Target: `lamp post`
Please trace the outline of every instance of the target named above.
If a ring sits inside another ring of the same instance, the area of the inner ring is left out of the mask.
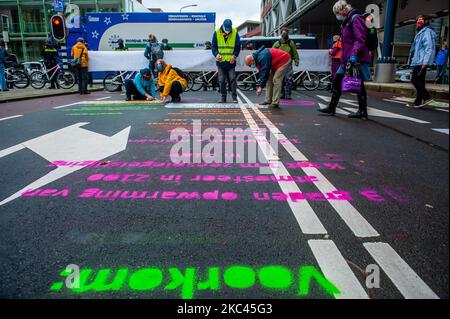
[[[195,4],[190,5],[184,6],[180,8],[180,12],[182,12],[183,9],[191,7],[196,7],[199,5]]]

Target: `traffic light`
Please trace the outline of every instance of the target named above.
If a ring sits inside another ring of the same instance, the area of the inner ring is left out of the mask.
[[[51,28],[52,34],[54,39],[58,41],[64,41],[66,37],[66,30],[64,18],[60,16],[56,15],[55,15],[51,17]]]

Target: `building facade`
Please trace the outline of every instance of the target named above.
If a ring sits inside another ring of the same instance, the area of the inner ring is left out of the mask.
[[[50,35],[50,17],[55,13],[53,7],[53,0],[0,0],[1,31],[0,36],[2,39],[6,31],[6,37],[8,48],[10,52],[16,54],[20,62],[27,61],[35,61],[40,59],[41,51],[43,45]],[[84,17],[85,13],[90,12],[121,12],[126,10],[130,0],[64,0],[64,5],[71,4],[76,4],[80,9],[80,16]]]
[[[261,22],[259,21],[254,21],[248,20],[243,23],[237,27],[237,30],[240,36],[246,38],[246,37],[259,36],[261,35]]]
[[[339,25],[332,11],[332,7],[337,0],[261,0],[261,8],[262,34],[266,36],[272,36],[279,35],[282,27],[287,27],[294,31],[293,33],[310,34],[318,37],[320,48],[327,48],[329,45],[329,39],[335,34],[339,34],[340,30]],[[415,19],[417,15],[422,14],[432,15],[433,19],[432,25],[438,36],[439,42],[444,42],[448,40],[449,26],[448,12],[449,2],[441,0],[398,0],[397,16],[396,21],[396,31],[394,43],[394,55],[401,60],[406,58],[409,48],[415,34]],[[386,0],[347,0],[352,6],[361,10],[365,10],[368,5],[375,4],[379,6],[380,10],[380,40],[382,43]]]

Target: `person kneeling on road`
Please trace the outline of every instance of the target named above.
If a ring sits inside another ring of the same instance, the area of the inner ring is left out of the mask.
[[[144,100],[151,101],[155,100],[155,88],[153,80],[152,73],[149,68],[144,68],[135,76],[134,80],[128,79],[125,81],[126,95],[126,101],[131,101],[132,95],[134,100]]]
[[[265,102],[260,105],[268,105],[273,108],[278,108],[283,84],[283,80],[292,63],[291,55],[288,53],[282,50],[274,48],[266,49],[268,48],[261,47],[258,51],[246,57],[245,60],[246,65],[253,68],[258,68],[260,74],[260,78],[257,84],[257,89],[256,93],[259,97],[262,93],[262,89],[267,85],[267,88]]]
[[[169,95],[172,103],[178,103],[182,101],[180,95],[184,92],[188,85],[187,81],[184,77],[181,70],[175,68],[170,64],[166,64],[165,60],[159,59],[156,63],[156,67],[158,71],[158,84],[160,92],[160,98],[161,102],[166,103]]]

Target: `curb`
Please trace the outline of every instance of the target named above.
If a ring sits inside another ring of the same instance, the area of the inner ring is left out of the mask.
[[[369,91],[382,92],[398,94],[404,95],[415,96],[416,92],[414,88],[406,88],[389,86],[387,87],[385,86],[372,83],[368,84],[366,82],[366,89]],[[432,98],[439,99],[448,99],[449,97],[449,92],[444,90],[428,90]]]
[[[69,92],[59,92],[51,93],[47,95],[36,95],[32,96],[16,97],[12,97],[8,99],[4,100],[0,100],[0,104],[3,103],[14,102],[39,98],[43,98],[50,97],[65,95],[76,94],[78,94],[78,91],[71,91]],[[102,88],[93,88],[88,91],[90,92],[97,92],[102,91],[104,90],[103,86]]]

